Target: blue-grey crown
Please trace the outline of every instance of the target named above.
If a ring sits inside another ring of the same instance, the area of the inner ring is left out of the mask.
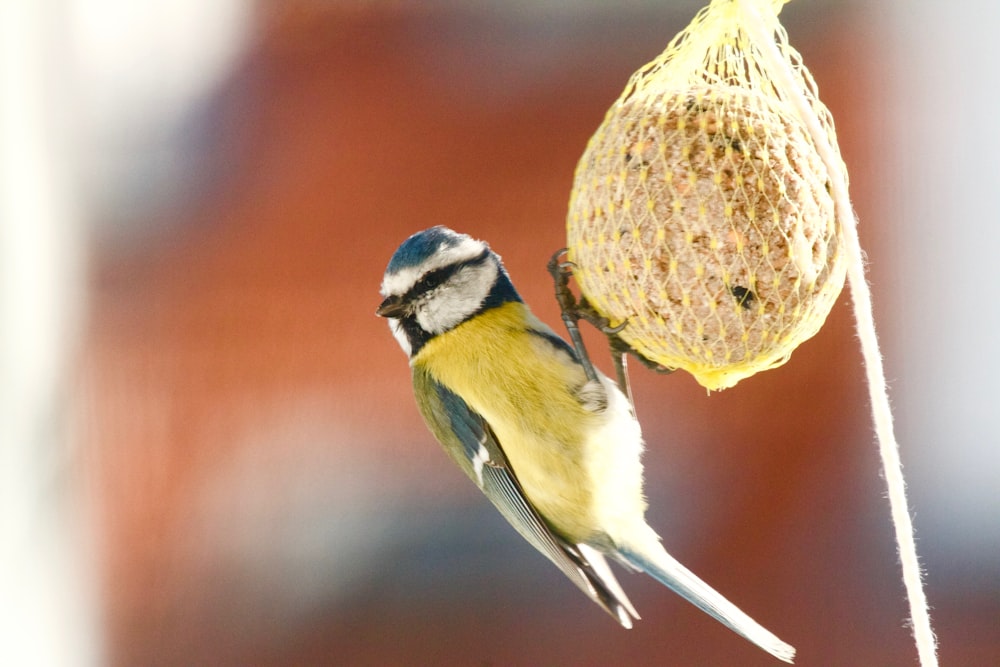
[[[443,226],[435,226],[412,235],[401,244],[391,258],[387,268],[387,273],[395,273],[406,268],[419,266],[441,249],[454,247],[460,244],[465,237]]]

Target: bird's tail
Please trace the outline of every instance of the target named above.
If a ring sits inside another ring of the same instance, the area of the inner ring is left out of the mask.
[[[665,551],[657,539],[640,551],[633,548],[619,548],[618,555],[622,561],[648,574],[735,632],[781,660],[792,664],[795,654],[795,649],[770,632],[704,582]]]

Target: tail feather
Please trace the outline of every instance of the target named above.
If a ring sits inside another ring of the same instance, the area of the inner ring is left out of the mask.
[[[564,542],[561,552],[566,558],[552,561],[581,589],[596,603],[619,622],[625,629],[633,628],[633,620],[639,620],[639,615],[621,587],[602,553],[584,543],[573,545]]]
[[[590,566],[581,567],[593,590],[592,597],[615,617],[624,628],[631,629],[633,620],[638,620],[640,617],[611,570],[603,554],[586,544],[582,543],[576,546],[585,564]]]
[[[630,548],[620,548],[618,554],[622,561],[648,574],[735,632],[781,660],[792,664],[795,654],[795,649],[770,632],[708,585],[666,552],[657,540],[654,554],[652,548],[646,549],[644,554]]]

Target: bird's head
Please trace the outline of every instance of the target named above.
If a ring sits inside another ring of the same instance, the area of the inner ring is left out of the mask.
[[[412,235],[401,244],[390,260],[381,285],[381,293],[385,297],[375,314],[388,318],[392,332],[408,355],[413,356],[431,338],[452,329],[486,309],[513,300],[521,301],[509,280],[498,255],[485,243],[441,226],[436,226]]]

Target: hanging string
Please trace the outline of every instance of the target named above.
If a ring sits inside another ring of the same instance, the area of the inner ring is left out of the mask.
[[[876,333],[870,289],[865,276],[864,258],[857,232],[857,219],[852,208],[846,181],[836,169],[831,171],[831,184],[839,218],[844,229],[845,247],[848,256],[847,269],[853,304],[857,331],[863,354],[876,435],[885,478],[901,564],[904,583],[908,596],[912,626],[920,664],[924,667],[937,667],[936,640],[932,627],[915,544],[914,532],[905,491],[905,483],[898,445],[894,432],[893,421],[882,357]],[[770,32],[752,3],[746,3],[747,26],[772,62],[774,75],[780,79],[775,84],[791,92],[790,100],[806,125],[824,162],[830,164],[839,159],[829,142],[809,103],[790,82],[788,72],[782,65],[784,61]]]

